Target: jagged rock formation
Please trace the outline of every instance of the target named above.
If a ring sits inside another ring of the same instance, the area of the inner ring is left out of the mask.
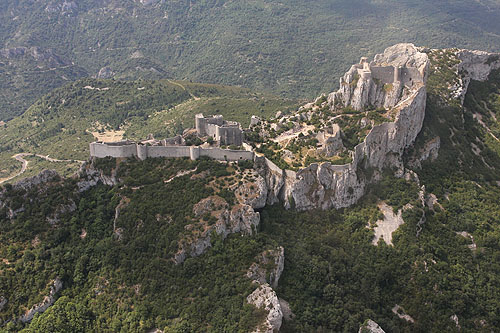
[[[332,93],[328,96],[328,101],[332,107],[343,106],[350,106],[357,110],[361,110],[369,106],[392,108],[402,101],[410,97],[413,90],[417,89],[424,85],[429,65],[428,57],[412,44],[397,44],[397,45],[387,48],[383,54],[376,55],[374,61],[368,63],[367,58],[362,58],[360,63],[352,66],[350,70],[340,80],[340,87],[339,91]]]
[[[187,230],[191,230],[193,234],[188,238],[183,238],[179,243],[179,250],[175,255],[174,262],[178,264],[183,262],[187,256],[198,256],[204,253],[206,249],[211,246],[212,233],[219,235],[224,239],[230,234],[234,233],[253,234],[260,221],[260,214],[254,211],[251,206],[244,204],[237,204],[230,208],[227,202],[222,198],[218,196],[212,196],[202,200],[193,207],[193,216],[201,220],[196,224],[202,224],[203,227],[201,231],[192,224],[187,226]],[[208,225],[211,218],[216,221],[211,225]],[[203,220],[208,217],[207,221]]]
[[[385,333],[385,332],[377,323],[370,319],[368,321],[361,326],[358,332],[359,333]]]
[[[341,137],[341,129],[337,124],[333,124],[332,127],[324,131],[319,132],[316,137],[316,138],[321,146],[320,150],[321,150],[322,154],[329,157],[339,154],[344,148]]]
[[[108,79],[112,78],[115,74],[112,70],[112,69],[108,67],[104,67],[100,69],[97,75],[97,78],[100,79]]]
[[[268,313],[263,322],[259,324],[257,328],[254,332],[277,332],[281,326],[284,315],[282,309],[282,303],[286,310],[287,318],[291,319],[293,315],[287,302],[279,300],[273,288],[277,288],[279,279],[284,268],[284,248],[280,246],[275,249],[267,250],[261,253],[247,271],[247,277],[253,280],[253,283],[258,285],[257,289],[247,297],[247,302],[254,305],[259,308],[264,308]]]
[[[59,181],[60,179],[59,175],[53,170],[45,170],[35,176],[23,179],[11,185],[12,191],[19,191],[23,192],[26,196],[26,192],[42,184]],[[24,207],[12,208],[11,202],[6,198],[6,194],[8,190],[8,185],[0,189],[0,208],[6,208],[7,210],[9,219],[13,219],[20,213],[24,211]]]
[[[492,70],[499,69],[500,67],[500,53],[490,53],[482,51],[460,50],[455,50],[455,56],[460,62],[457,67],[457,71],[459,82],[454,88],[454,97],[460,99],[462,104],[463,104],[468,87],[471,80],[482,81],[486,81]]]
[[[421,168],[421,163],[427,160],[433,161],[436,160],[439,154],[439,150],[441,146],[441,140],[439,136],[438,136],[426,142],[424,146],[416,152],[416,156],[412,156],[412,157],[408,163],[409,167]]]
[[[254,170],[245,171],[244,179],[248,177],[254,181],[244,181],[234,192],[238,201],[242,203],[250,206],[254,209],[259,209],[264,208],[266,204],[267,194],[267,189],[265,179]]]
[[[92,164],[86,162],[83,163],[78,172],[78,176],[79,180],[77,184],[78,192],[83,192],[98,184],[98,183],[102,183],[109,186],[113,186],[119,183],[119,181],[116,177],[116,170],[114,170],[110,176],[104,174],[103,170],[98,170],[94,168]]]
[[[275,249],[262,252],[258,257],[255,263],[253,263],[247,272],[247,276],[255,282],[261,284],[267,283],[273,287],[271,288],[277,288],[279,279],[284,268],[284,248],[281,246]]]
[[[283,315],[280,303],[278,298],[274,290],[266,283],[266,284],[261,285],[251,294],[247,298],[247,302],[254,305],[258,308],[265,309],[268,313],[263,323],[259,324],[257,328],[254,332],[259,333],[271,333],[279,331],[282,324]]]
[[[36,304],[22,316],[18,319],[23,323],[26,323],[32,320],[36,313],[42,313],[48,309],[55,301],[55,296],[57,292],[61,289],[63,285],[61,280],[57,277],[52,283],[50,290],[49,295],[45,296],[43,302]]]
[[[354,65],[341,81],[341,88],[327,98],[331,108],[348,107],[359,109],[369,106],[382,106],[389,109],[394,118],[394,122],[386,122],[373,127],[362,143],[356,146],[352,155],[353,162],[345,165],[333,165],[327,162],[319,164],[315,163],[297,171],[282,170],[266,159],[257,161],[256,165],[261,175],[265,178],[268,189],[267,204],[274,204],[280,199],[288,209],[293,206],[299,210],[338,208],[350,206],[356,202],[364,193],[366,185],[372,180],[364,174],[363,170],[370,170],[380,171],[385,168],[397,169],[397,176],[402,176],[404,172],[402,157],[404,150],[413,143],[422,126],[425,113],[426,99],[426,81],[429,62],[427,55],[411,44],[399,44],[389,48],[382,54],[376,56],[374,61],[369,64],[364,57],[359,65]]]

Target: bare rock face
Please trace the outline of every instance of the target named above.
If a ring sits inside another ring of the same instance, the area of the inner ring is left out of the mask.
[[[238,201],[243,204],[250,206],[254,209],[260,209],[265,207],[267,199],[267,192],[268,194],[266,183],[264,178],[255,171],[251,170],[245,175],[251,177],[254,181],[248,181],[244,180],[243,182],[234,192]]]
[[[284,248],[280,246],[276,249],[264,251],[258,256],[256,261],[252,264],[247,272],[247,276],[251,279],[260,284],[264,284],[267,283],[273,287],[271,288],[277,288],[279,279],[284,268]]]
[[[370,64],[366,58],[362,58],[360,63],[352,66],[340,81],[340,88],[337,92],[331,93],[328,97],[328,101],[332,108],[340,106],[349,106],[357,110],[361,110],[369,105],[379,107],[392,108],[402,100],[406,99],[414,86],[422,85],[426,78],[429,63],[427,55],[421,52],[412,44],[398,44],[386,49],[383,54],[376,55],[374,60]]]
[[[201,221],[187,226],[188,230],[192,231],[191,235],[179,242],[179,250],[174,257],[174,262],[178,264],[183,262],[189,256],[195,257],[204,253],[211,245],[211,238],[213,233],[221,235],[224,240],[229,234],[240,233],[252,235],[260,222],[260,214],[254,211],[251,206],[243,204],[237,204],[230,208],[226,201],[222,198],[218,196],[212,196],[202,200],[193,207],[193,216]],[[215,220],[215,223],[209,224],[210,219]],[[207,217],[209,221],[204,221]]]
[[[0,311],[2,311],[5,306],[8,302],[8,301],[4,296],[0,296]]]
[[[79,193],[83,192],[100,183],[110,186],[118,185],[119,181],[116,176],[114,171],[110,176],[106,175],[100,170],[95,169],[92,165],[85,162],[80,168],[78,174],[79,178],[79,182],[77,184],[78,191]]]
[[[268,159],[260,156],[256,156],[255,162],[255,166],[260,175],[265,179],[267,190],[268,191],[266,203],[270,205],[277,204],[280,200],[280,193],[285,183],[285,179],[286,177],[285,172]]]
[[[340,128],[338,124],[333,124],[333,126],[328,130],[317,134],[316,138],[321,145],[321,153],[329,157],[334,156],[338,154],[344,150],[344,148],[341,136],[341,132]]]
[[[36,313],[42,313],[47,310],[51,306],[52,306],[55,301],[55,296],[57,292],[61,289],[63,285],[61,280],[57,277],[52,283],[50,290],[49,295],[45,296],[43,302],[36,304],[22,316],[18,319],[23,323],[26,323],[32,320]]]
[[[433,161],[438,158],[441,141],[439,136],[438,136],[426,142],[423,148],[418,151],[416,155],[410,160],[408,164],[412,167],[421,168],[421,163],[427,160]]]
[[[360,64],[354,65],[341,80],[341,89],[329,95],[328,102],[332,108],[347,107],[359,109],[369,106],[379,106],[390,109],[395,121],[374,126],[363,142],[356,146],[352,155],[354,161],[345,165],[333,165],[329,163],[312,164],[298,171],[282,170],[264,157],[258,157],[256,163],[258,171],[265,179],[268,190],[267,203],[272,204],[281,201],[286,208],[294,207],[298,210],[340,208],[352,205],[365,193],[366,185],[372,180],[362,171],[369,169],[380,171],[384,168],[397,169],[396,174],[402,176],[404,172],[402,157],[404,150],[412,144],[422,127],[425,114],[426,100],[426,90],[425,81],[427,77],[429,65],[428,56],[411,44],[399,44],[387,49],[383,54],[377,56],[370,64],[364,57]]]
[[[359,333],[385,333],[385,332],[377,323],[370,319],[367,322],[361,326],[358,332]]]
[[[490,53],[482,51],[458,50],[456,53],[457,58],[461,61],[457,67],[457,73],[459,76],[459,83],[457,87],[455,87],[455,97],[460,98],[462,105],[471,80],[482,81],[486,81],[491,71],[492,71],[500,68],[500,53]]]
[[[101,68],[97,75],[97,78],[100,79],[108,79],[114,77],[115,73],[111,70],[112,69],[108,67],[104,67],[102,68]]]
[[[268,313],[263,323],[259,324],[257,328],[254,332],[271,333],[278,332],[282,324],[283,316],[280,303],[278,298],[275,292],[268,284],[265,284],[260,286],[251,294],[247,297],[247,302],[254,305],[258,308],[265,309]]]

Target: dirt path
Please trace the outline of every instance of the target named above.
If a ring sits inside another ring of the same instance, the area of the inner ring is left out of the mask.
[[[61,162],[68,163],[73,162],[77,162],[81,164],[82,164],[86,161],[74,160],[62,160],[49,157],[49,155],[46,156],[38,154],[28,153],[19,153],[14,155],[11,157],[22,163],[22,167],[21,170],[17,173],[11,176],[4,178],[0,178],[0,184],[4,183],[13,179],[25,173],[28,168],[29,162],[28,160],[24,159],[24,157],[29,156],[35,156],[46,160],[50,162],[60,163]]]
[[[171,81],[173,80],[168,79],[167,81],[172,84],[176,85],[180,87],[185,91],[187,91],[192,98],[197,101],[198,99],[199,101],[200,97],[198,97],[193,94],[189,91],[181,84],[177,82]]]
[[[27,169],[29,162],[22,157],[24,157],[31,154],[24,153],[20,153],[13,156],[11,157],[22,163],[22,167],[21,171],[9,177],[0,179],[0,184],[1,184],[10,180],[24,173]]]

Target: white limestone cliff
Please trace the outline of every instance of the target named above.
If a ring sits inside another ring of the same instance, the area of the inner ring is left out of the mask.
[[[370,319],[368,321],[361,326],[358,332],[359,333],[385,333],[385,332],[377,323]]]
[[[247,302],[254,305],[258,308],[266,310],[267,314],[266,318],[263,322],[258,324],[257,328],[252,332],[259,333],[269,333],[278,332],[282,324],[283,314],[279,300],[274,290],[266,283],[266,284],[261,285],[251,294],[247,298]]]
[[[202,200],[193,207],[193,216],[203,221],[204,216],[209,216],[216,221],[213,225],[203,222],[197,222],[204,224],[201,231],[195,227],[196,223],[187,226],[187,230],[192,231],[190,236],[179,241],[179,249],[174,258],[174,262],[178,264],[182,263],[188,256],[195,257],[201,255],[210,247],[213,234],[220,235],[224,240],[229,234],[238,233],[252,235],[260,222],[260,214],[254,211],[251,206],[244,204],[236,204],[232,207],[229,207],[228,203],[222,198],[218,196],[212,196]]]
[[[500,68],[500,53],[492,53],[474,50],[458,50],[455,54],[457,58],[460,62],[457,67],[457,73],[459,78],[459,82],[455,89],[455,98],[460,98],[462,105],[471,80],[482,81],[486,81],[491,71],[492,71]]]
[[[277,288],[279,280],[284,268],[284,248],[280,246],[280,247],[271,250],[267,250],[263,252],[256,258],[257,260],[250,267],[247,272],[247,277],[251,279],[255,282],[261,284],[267,283],[273,287],[271,288]]]
[[[31,321],[34,317],[36,313],[42,313],[46,311],[50,306],[52,306],[55,301],[55,295],[59,292],[63,285],[62,281],[58,277],[51,283],[49,295],[45,296],[42,302],[36,304],[23,315],[19,319],[22,323],[26,323]]]
[[[349,70],[341,81],[341,89],[329,95],[328,102],[331,108],[342,107],[351,107],[355,109],[361,109],[368,106],[381,106],[387,108],[394,116],[394,121],[374,126],[364,141],[355,147],[352,162],[345,165],[333,165],[328,162],[310,165],[297,171],[282,170],[263,157],[257,157],[256,166],[260,173],[265,178],[268,189],[267,204],[273,204],[280,201],[288,208],[294,207],[298,210],[340,208],[352,205],[364,194],[366,186],[372,179],[362,171],[370,169],[380,172],[385,168],[395,169],[398,176],[402,176],[404,172],[402,157],[404,150],[412,144],[420,131],[424,120],[426,103],[426,79],[428,74],[429,62],[427,55],[411,44],[399,44],[389,48],[382,54],[376,56],[370,64],[363,58],[361,64],[355,65]]]

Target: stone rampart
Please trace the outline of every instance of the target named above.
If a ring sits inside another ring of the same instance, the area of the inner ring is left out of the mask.
[[[128,157],[137,156],[137,146],[135,143],[119,144],[121,145],[116,144],[98,143],[91,143],[90,148],[91,156],[101,158],[111,156],[119,158],[123,158]]]
[[[392,66],[371,66],[370,69],[372,73],[372,78],[378,80],[383,84],[390,84],[394,83],[395,74],[394,76],[395,68]]]
[[[147,146],[148,152],[148,157],[155,158],[161,157],[174,158],[190,157],[190,146],[169,146],[165,147],[161,146]]]
[[[232,150],[217,148],[200,148],[200,156],[206,156],[216,160],[228,161],[249,160],[254,160],[254,152],[243,150]]]
[[[196,159],[201,156],[206,156],[218,160],[228,161],[249,160],[254,160],[254,152],[243,150],[233,150],[217,148],[207,148],[184,146],[150,146],[133,143],[121,144],[95,142],[90,144],[91,157],[103,158],[106,157],[125,158],[130,157],[137,157],[142,160],[149,157],[154,158],[162,157],[171,158],[179,158],[188,157],[192,159]]]

